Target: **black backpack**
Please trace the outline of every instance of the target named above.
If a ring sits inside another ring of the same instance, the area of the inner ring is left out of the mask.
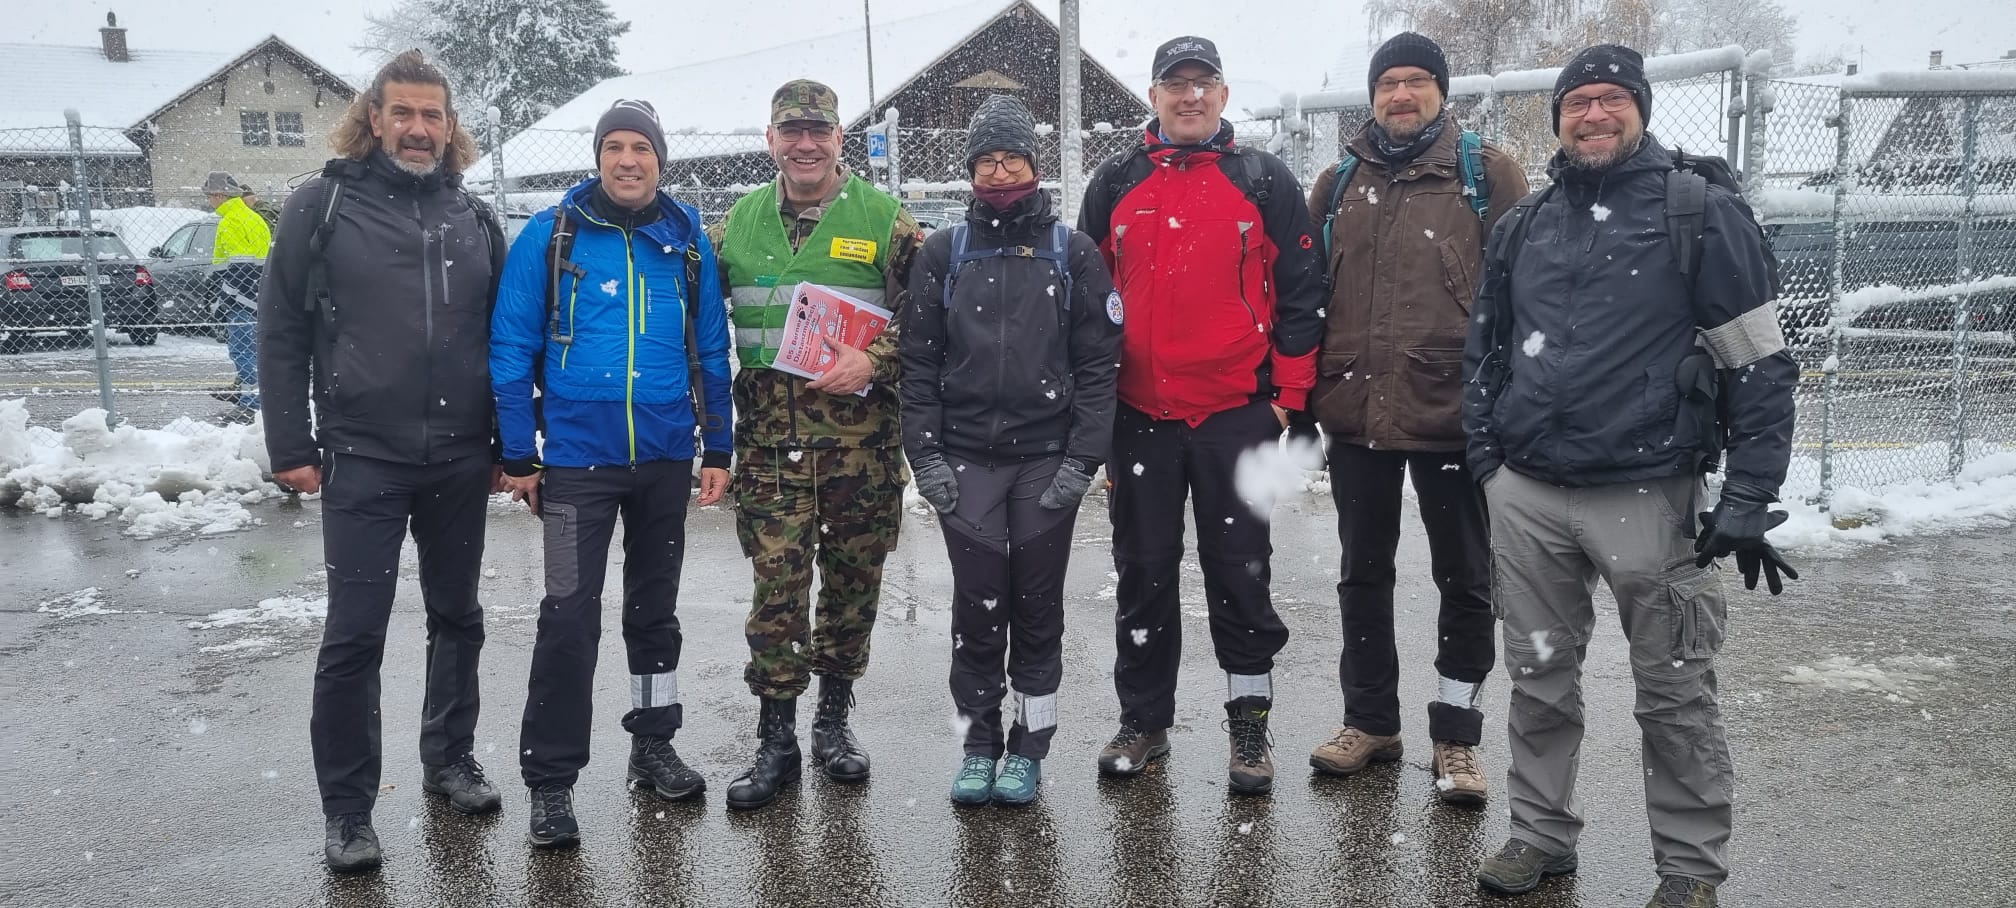
[[[1739,212],[1757,233],[1766,263],[1768,288],[1773,299],[1783,294],[1779,263],[1756,216],[1743,197],[1734,170],[1722,157],[1689,155],[1677,149],[1672,152],[1673,169],[1666,173],[1665,217],[1670,248],[1678,271],[1691,287],[1698,275],[1701,239],[1705,229],[1705,199],[1709,183],[1727,189]],[[1719,393],[1728,383],[1715,367],[1712,357],[1704,350],[1684,359],[1674,380],[1702,428],[1701,436],[1710,448],[1703,451],[1702,473],[1715,472],[1727,440],[1729,422],[1728,401]],[[1487,251],[1486,291],[1493,293],[1497,322],[1494,328],[1494,350],[1510,349],[1513,321],[1508,283],[1530,223],[1527,217],[1553,194],[1556,183],[1525,196],[1507,216],[1514,218],[1501,247]],[[1714,326],[1704,324],[1696,307],[1696,324],[1701,331]]]

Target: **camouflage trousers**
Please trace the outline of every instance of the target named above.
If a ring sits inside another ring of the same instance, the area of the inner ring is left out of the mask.
[[[897,544],[905,471],[899,448],[803,448],[741,447],[734,484],[739,540],[755,571],[754,593],[745,632],[751,655],[744,679],[759,697],[791,699],[805,692],[812,673],[853,680],[866,673],[885,557]],[[809,601],[815,562],[820,582],[816,625],[812,620]]]

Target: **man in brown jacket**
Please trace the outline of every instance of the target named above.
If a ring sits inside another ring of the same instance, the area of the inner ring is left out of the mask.
[[[1440,591],[1438,697],[1428,708],[1438,792],[1450,803],[1480,804],[1486,797],[1485,778],[1474,751],[1482,736],[1478,692],[1494,661],[1487,524],[1480,490],[1465,465],[1460,364],[1485,241],[1493,223],[1528,191],[1517,162],[1460,128],[1443,106],[1448,86],[1447,66],[1440,46],[1419,34],[1403,33],[1386,42],[1375,55],[1368,75],[1374,117],[1346,147],[1349,157],[1317,178],[1309,207],[1325,232],[1332,289],[1311,409],[1329,437],[1328,460],[1342,546],[1339,591],[1343,631],[1340,677],[1345,700],[1345,725],[1310,757],[1319,772],[1343,775],[1402,756],[1394,600],[1403,474],[1410,469],[1430,545],[1432,575]]]

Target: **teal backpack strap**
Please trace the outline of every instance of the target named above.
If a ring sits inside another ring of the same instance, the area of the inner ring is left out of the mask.
[[[1332,245],[1332,229],[1343,194],[1354,174],[1359,162],[1355,156],[1347,152],[1333,170],[1334,177],[1332,189],[1323,226],[1323,239],[1326,262],[1330,256]]]
[[[1460,135],[1459,144],[1460,148],[1459,165],[1464,186],[1463,193],[1469,197],[1470,205],[1481,221],[1488,220],[1490,196],[1487,173],[1483,156],[1483,140],[1476,132],[1465,130]]]

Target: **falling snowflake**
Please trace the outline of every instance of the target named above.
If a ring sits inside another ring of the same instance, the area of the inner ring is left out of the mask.
[[[1133,465],[1132,470],[1133,474],[1137,476],[1143,475],[1145,469],[1143,464],[1137,462]]]
[[[1537,357],[1544,348],[1546,340],[1544,333],[1536,330],[1529,335],[1522,344],[1522,351],[1529,357]]]
[[[1605,222],[1611,213],[1611,210],[1599,203],[1594,203],[1591,208],[1592,218],[1598,222]]]
[[[1431,229],[1424,229],[1423,232],[1426,237],[1432,241],[1435,237],[1435,232]]]
[[[1145,645],[1150,633],[1147,628],[1138,628],[1130,630],[1130,635],[1136,647]]]
[[[614,279],[610,279],[601,285],[601,289],[606,295],[613,296],[617,295],[618,282]]]

